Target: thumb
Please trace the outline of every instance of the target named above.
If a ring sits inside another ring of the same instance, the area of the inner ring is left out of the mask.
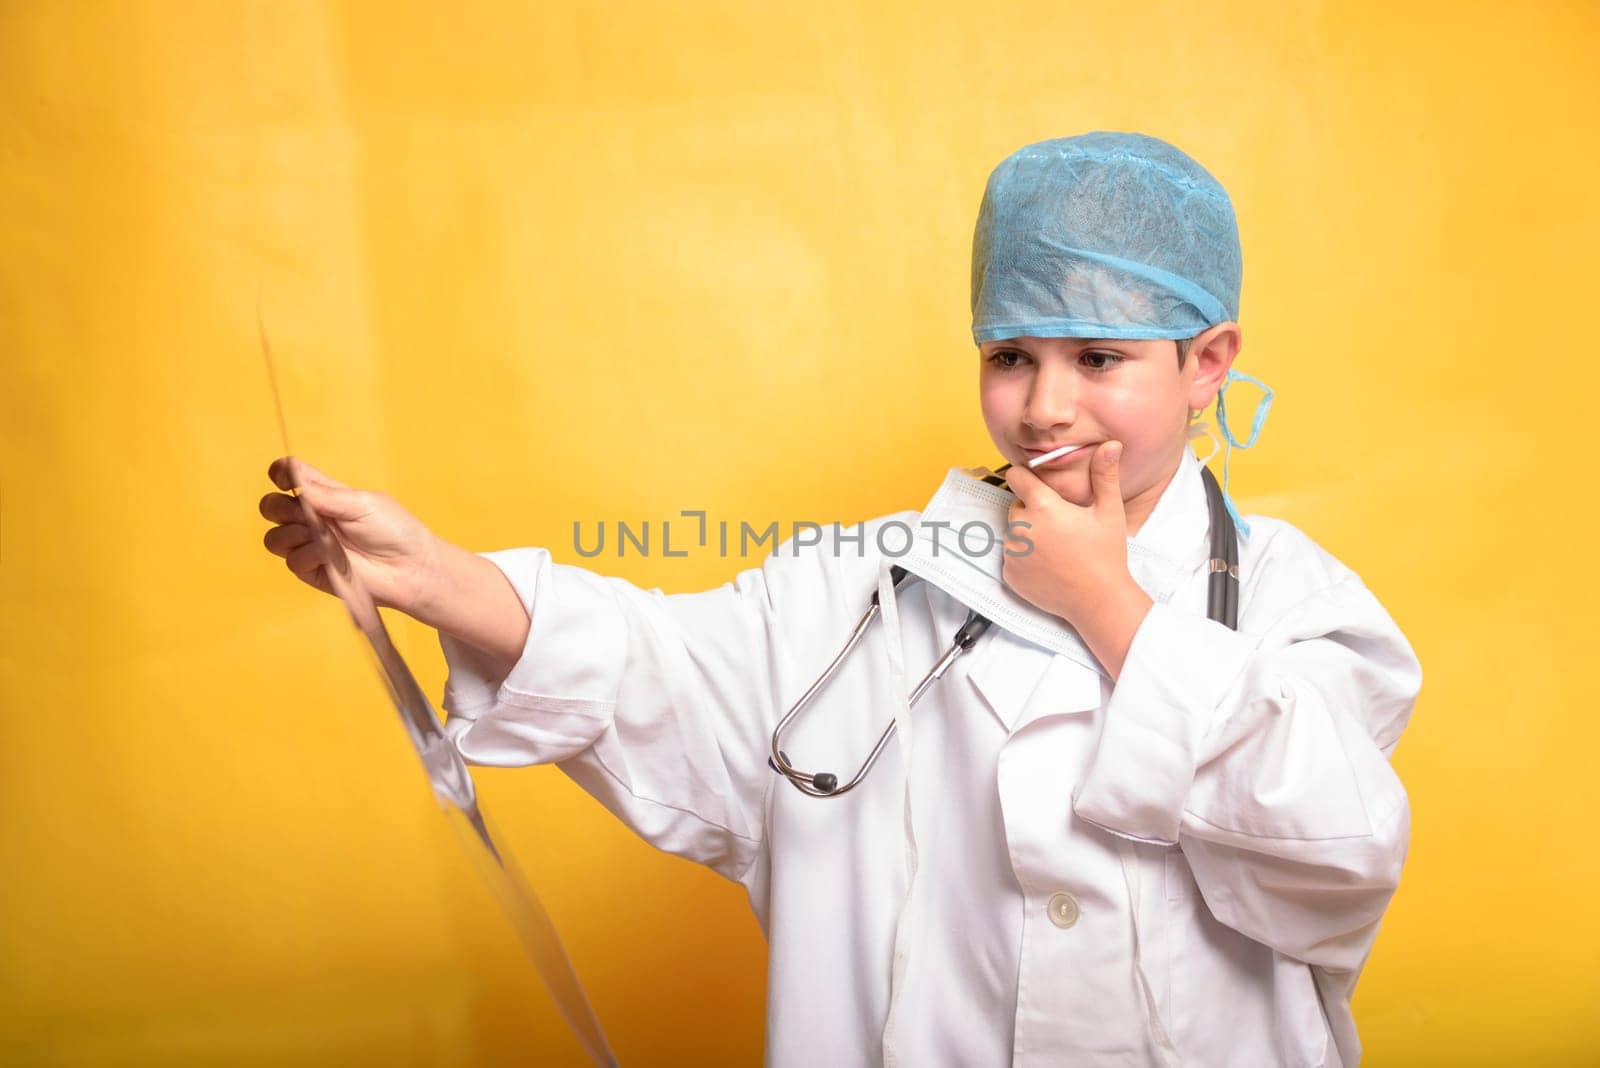
[[[1124,506],[1120,488],[1120,460],[1123,448],[1122,443],[1109,440],[1098,447],[1091,463],[1091,484],[1096,509],[1114,509],[1120,512]]]
[[[293,457],[289,459],[295,480],[300,486],[309,483],[338,488],[348,488],[343,482],[325,474],[305,461],[297,457]]]
[[[268,469],[268,476],[272,483],[281,490],[292,490],[301,485],[312,483],[343,488],[345,484],[323,473],[300,458],[293,456],[283,456],[272,461]]]
[[[366,491],[302,480],[298,488],[298,497],[320,517],[340,521],[355,521],[371,513],[373,508],[370,496]]]

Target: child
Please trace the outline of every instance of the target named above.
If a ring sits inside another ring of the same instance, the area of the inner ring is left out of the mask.
[[[1241,263],[1232,207],[1220,185],[1186,154],[1149,136],[1099,133],[1029,145],[999,164],[984,195],[974,248],[973,306],[983,412],[1012,492],[953,471],[927,509],[882,518],[813,545],[796,538],[719,590],[670,596],[555,562],[538,547],[477,555],[442,542],[388,497],[345,487],[300,464],[306,503],[337,521],[353,562],[380,601],[438,628],[450,671],[444,702],[453,739],[468,761],[497,766],[556,763],[647,841],[743,883],[770,943],[767,1062],[779,1065],[1355,1065],[1361,1053],[1348,1002],[1400,873],[1410,833],[1407,796],[1388,762],[1421,684],[1409,644],[1358,577],[1287,522],[1258,516],[1240,523],[1238,630],[1207,617],[1209,508],[1187,423],[1225,386],[1241,342],[1237,313]],[[876,592],[883,618],[781,734],[785,761],[851,780],[889,721],[900,727],[859,785],[819,799],[775,772],[773,729],[836,655]],[[302,580],[327,588],[293,498],[267,495],[268,544]],[[995,622],[911,710],[909,686],[948,649],[971,608]],[[1029,471],[1028,459],[1067,444],[1087,446]],[[955,539],[978,523],[1003,537]],[[286,488],[287,458],[272,465],[273,481]],[[920,577],[893,586],[891,564]]]

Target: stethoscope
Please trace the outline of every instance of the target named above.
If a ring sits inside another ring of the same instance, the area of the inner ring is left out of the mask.
[[[813,797],[839,797],[858,786],[877,761],[897,728],[892,718],[856,774],[841,787],[833,772],[804,772],[794,767],[780,746],[782,734],[798,714],[825,685],[858,643],[880,611],[879,592],[873,591],[869,605],[843,647],[819,677],[804,692],[774,728],[769,765],[804,794]],[[1237,532],[1226,509],[1220,487],[1208,467],[1200,467],[1208,503],[1210,536],[1210,557],[1208,561],[1208,618],[1237,630],[1239,576]],[[992,623],[973,609],[956,633],[948,650],[921,679],[909,696],[908,705],[914,707],[929,688],[942,677],[961,655],[971,649]],[[904,580],[917,578],[901,566],[891,567],[891,583],[898,595]],[[1005,465],[996,472],[982,476],[983,481],[1003,488]]]

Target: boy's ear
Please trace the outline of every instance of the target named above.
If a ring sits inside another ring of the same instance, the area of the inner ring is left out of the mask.
[[[1211,326],[1195,337],[1189,348],[1188,359],[1192,361],[1194,374],[1189,387],[1188,408],[1203,410],[1210,407],[1224,382],[1228,371],[1242,346],[1242,332],[1237,322],[1229,321]]]

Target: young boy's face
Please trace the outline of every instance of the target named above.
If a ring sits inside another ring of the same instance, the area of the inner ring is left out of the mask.
[[[1120,473],[1122,495],[1127,505],[1130,534],[1135,533],[1168,482],[1187,443],[1188,412],[1194,392],[1197,362],[1193,352],[1179,369],[1176,343],[1170,340],[1110,340],[1024,337],[981,343],[980,395],[984,418],[991,438],[1008,463],[1025,466],[1031,457],[1064,445],[1116,441],[1123,443]],[[1088,472],[1092,446],[1033,469],[1061,498],[1084,507],[1094,500]]]

